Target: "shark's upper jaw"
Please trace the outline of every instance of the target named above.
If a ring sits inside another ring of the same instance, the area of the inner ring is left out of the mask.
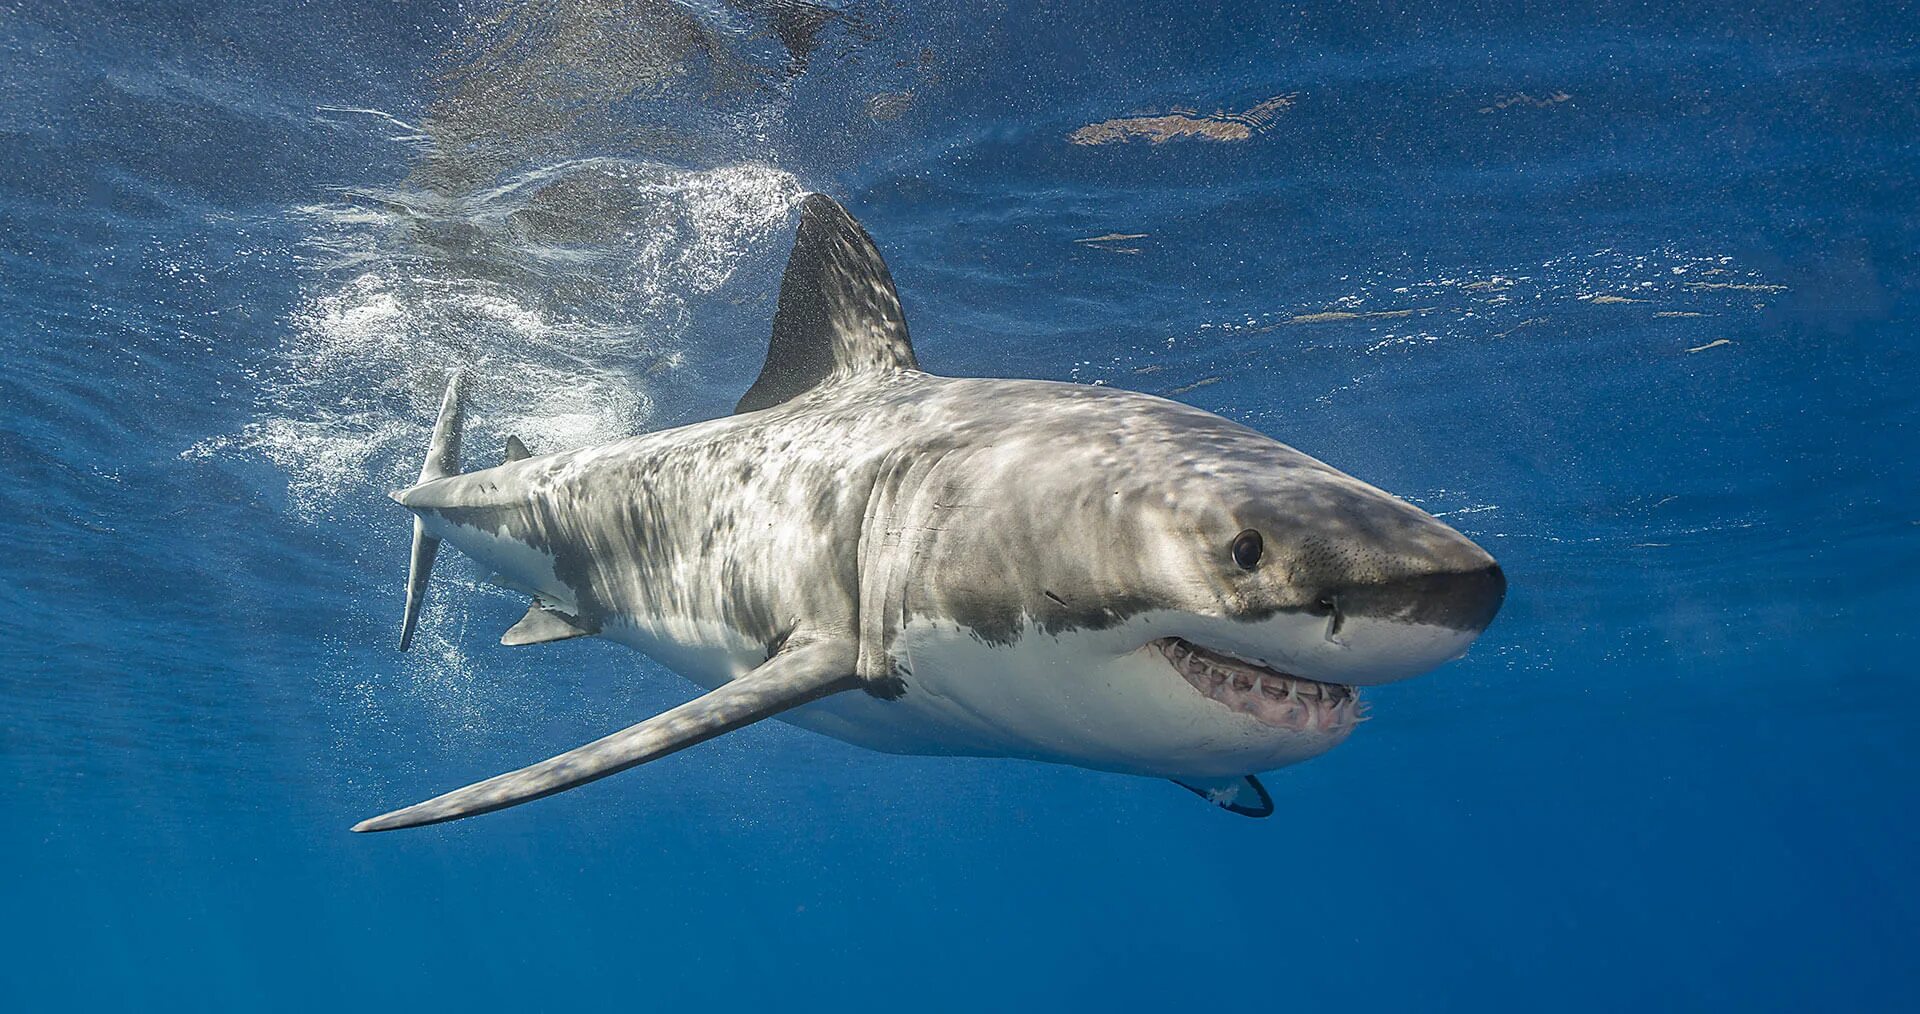
[[[1344,736],[1365,719],[1365,708],[1356,687],[1316,681],[1288,674],[1219,650],[1209,649],[1178,637],[1163,637],[1150,642],[1148,648],[1163,655],[1176,673],[1198,692],[1228,709],[1248,715],[1267,726],[1299,732]]]

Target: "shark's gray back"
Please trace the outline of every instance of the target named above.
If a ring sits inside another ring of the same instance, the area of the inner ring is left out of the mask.
[[[1325,560],[1315,544],[1285,546],[1287,511],[1324,511],[1323,499],[1351,486],[1346,545],[1366,546],[1369,527],[1392,529],[1415,509],[1370,495],[1371,489],[1276,441],[1199,409],[1132,392],[1042,381],[942,378],[909,369],[831,383],[771,408],[591,448],[532,458],[440,481],[434,506],[450,521],[503,534],[549,554],[562,588],[529,588],[567,603],[588,621],[716,629],[763,646],[776,646],[802,622],[855,624],[862,630],[863,669],[879,667],[899,624],[914,614],[951,618],[987,641],[1009,642],[1030,626],[1052,633],[1111,623],[1180,595],[1160,566],[1124,540],[1130,529],[1229,527],[1226,521],[1201,515],[1232,497],[1171,498],[1168,489],[1201,482],[1226,491],[1255,481],[1275,547],[1299,568],[1337,567],[1345,580],[1389,581],[1406,565],[1391,555]],[[1154,525],[1086,527],[1087,512],[1156,520]]]

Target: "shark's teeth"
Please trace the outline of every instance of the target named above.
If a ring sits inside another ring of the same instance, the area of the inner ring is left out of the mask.
[[[1249,715],[1267,725],[1284,729],[1342,735],[1367,718],[1357,688],[1315,681],[1283,673],[1219,652],[1210,651],[1178,638],[1169,637],[1153,642],[1151,647],[1160,652],[1186,681],[1200,693],[1230,709]]]

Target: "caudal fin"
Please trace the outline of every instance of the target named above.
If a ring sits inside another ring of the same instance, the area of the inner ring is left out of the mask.
[[[460,445],[463,415],[464,373],[457,371],[450,376],[419,478],[420,483],[460,474]],[[406,588],[406,601],[399,647],[402,652],[408,650],[414,635],[432,566],[441,540],[427,533],[422,520],[416,516],[414,520],[409,572]]]

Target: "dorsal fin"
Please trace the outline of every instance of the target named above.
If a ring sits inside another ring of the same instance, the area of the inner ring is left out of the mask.
[[[504,459],[503,463],[523,460],[531,456],[529,450],[517,435],[509,435],[506,440]]]
[[[784,272],[767,360],[759,377],[736,407],[737,414],[778,405],[828,380],[865,373],[918,369],[901,308],[889,271],[868,234],[843,208],[826,195],[810,194],[803,202],[795,243]]]

